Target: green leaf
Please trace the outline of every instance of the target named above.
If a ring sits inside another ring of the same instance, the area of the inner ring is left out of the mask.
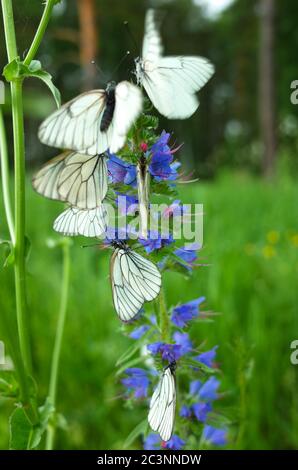
[[[147,431],[148,424],[147,419],[145,419],[135,427],[131,433],[129,434],[124,443],[123,446],[125,449],[129,447],[136,439],[138,437],[146,433]]]
[[[31,436],[29,444],[29,448],[32,449],[36,448],[39,444],[41,440],[42,436],[46,430],[50,420],[51,420],[54,414],[55,409],[50,400],[48,396],[43,406],[39,408],[40,421],[38,426],[35,427]]]
[[[150,329],[143,335],[141,344],[139,341],[133,343],[118,359],[116,363],[116,367],[117,367],[128,361],[142,346],[142,343],[143,345],[145,339],[148,337],[152,330]]]
[[[5,260],[3,266],[6,267],[13,265],[15,260],[14,252],[14,248],[12,242],[9,240],[1,240],[0,238],[0,246],[3,245],[5,249]]]
[[[1,397],[5,397],[14,398],[18,396],[19,390],[18,384],[13,371],[9,370],[0,370],[0,395]]]
[[[47,85],[51,92],[55,100],[57,107],[59,107],[61,103],[61,98],[59,90],[55,86],[52,81],[52,76],[47,72],[43,70],[39,70],[27,76],[38,78],[44,82]]]
[[[28,77],[37,78],[43,81],[47,85],[51,92],[56,102],[57,107],[59,107],[61,102],[59,90],[55,86],[52,81],[52,76],[47,72],[43,69],[41,64],[38,60],[34,60],[27,66],[18,57],[4,67],[3,75],[8,82],[23,79]]]
[[[10,417],[9,420],[10,437],[9,446],[10,450],[27,450],[30,437],[32,431],[32,427],[24,411],[23,407],[17,407],[14,411]]]
[[[127,368],[130,368],[135,366],[138,364],[143,362],[143,358],[142,357],[138,357],[131,360],[121,364],[123,365],[117,370],[116,375],[117,376],[121,375]]]

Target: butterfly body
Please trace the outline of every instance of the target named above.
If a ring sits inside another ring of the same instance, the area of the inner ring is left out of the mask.
[[[107,130],[110,125],[113,118],[114,111],[115,109],[115,105],[116,101],[115,96],[116,83],[114,82],[110,82],[112,83],[109,83],[106,89],[106,107],[103,114],[101,121],[100,127],[100,131],[103,132]]]

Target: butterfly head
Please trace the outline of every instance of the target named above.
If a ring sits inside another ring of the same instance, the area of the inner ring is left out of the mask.
[[[171,370],[172,374],[174,374],[177,366],[177,364],[175,360],[172,361],[172,363],[171,361],[167,367],[168,368]]]
[[[134,59],[135,63],[135,74],[137,81],[138,85],[140,85],[142,81],[143,70],[142,63],[142,59],[139,57],[138,57]]]
[[[113,240],[111,243],[111,245],[114,249],[119,248],[126,250],[128,249],[128,246],[125,241],[121,240]]]
[[[114,81],[110,81],[107,85],[106,89],[106,93],[109,93],[115,90],[116,86],[116,82]]]

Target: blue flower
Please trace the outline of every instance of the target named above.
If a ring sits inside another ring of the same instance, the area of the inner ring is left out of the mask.
[[[156,450],[161,448],[161,441],[160,437],[156,434],[150,434],[145,438],[144,443],[144,449],[147,450]]]
[[[168,145],[168,141],[170,137],[170,134],[163,131],[160,137],[155,144],[151,147],[150,151],[151,155],[151,160],[149,166],[149,170],[154,179],[158,181],[165,180],[175,180],[178,175],[177,169],[180,165],[177,166],[176,162],[173,162],[173,155],[174,151],[170,149]]]
[[[223,429],[216,428],[210,425],[205,425],[203,431],[203,438],[208,442],[211,444],[221,446],[226,444],[227,442],[227,430]]]
[[[198,393],[200,398],[203,400],[213,400],[217,399],[218,395],[217,394],[217,390],[220,384],[220,383],[216,378],[212,376],[203,384]]]
[[[131,332],[129,336],[133,339],[139,339],[148,331],[150,327],[147,325],[143,325],[135,329]]]
[[[185,248],[178,248],[178,249],[174,251],[174,254],[180,259],[180,263],[179,261],[177,262],[183,266],[183,267],[189,271],[191,271],[193,268],[198,257],[197,251],[200,249],[200,245],[196,243],[193,243],[193,244],[187,247],[187,249]]]
[[[194,396],[196,396],[201,388],[202,386],[202,382],[199,380],[193,380],[195,381],[191,381],[190,386],[190,394]]]
[[[181,417],[186,418],[187,418],[187,419],[191,417],[192,413],[192,411],[191,407],[189,407],[185,405],[183,405],[180,410],[180,413],[179,413]]]
[[[174,242],[173,238],[171,234],[169,234],[165,236],[156,231],[152,230],[153,231],[149,231],[148,238],[144,239],[145,238],[139,238],[139,242],[144,246],[145,250],[148,254],[165,246],[169,245]]]
[[[199,297],[199,298],[178,306],[174,308],[172,313],[171,320],[177,327],[181,328],[185,327],[188,322],[195,318],[199,316],[199,307],[201,303],[205,301],[205,297]]]
[[[192,409],[195,416],[196,416],[197,420],[204,423],[206,421],[208,413],[212,410],[211,404],[209,403],[196,403],[192,405]]]
[[[179,450],[183,448],[185,444],[185,441],[183,440],[178,436],[177,435],[173,435],[169,441],[163,443],[162,446],[163,448],[173,450]]]
[[[154,355],[156,355],[161,352],[161,349],[164,344],[165,343],[160,342],[156,342],[147,345],[147,349]]]
[[[136,166],[128,163],[122,160],[113,154],[109,154],[109,158],[107,163],[110,179],[112,183],[123,183],[129,185],[136,186]]]
[[[216,349],[217,351],[218,346],[214,346],[211,350],[205,352],[200,354],[200,355],[194,357],[193,359],[194,359],[206,365],[206,366],[211,368],[213,365],[216,354]]]
[[[180,345],[174,344],[167,344],[159,342],[158,342],[147,345],[147,349],[154,355],[156,355],[160,353],[162,358],[164,361],[168,361],[170,363],[174,361],[177,361],[182,355],[181,349],[182,349]]]
[[[124,195],[120,193],[116,192],[118,196],[116,200],[116,203],[119,208],[120,214],[123,215],[135,215],[138,210],[138,200],[135,196],[131,195]]]
[[[180,346],[181,350],[180,348],[181,355],[187,354],[189,352],[193,349],[193,347],[189,336],[188,333],[181,333],[177,331],[173,334],[173,338],[176,344]]]
[[[128,392],[134,391],[134,397],[139,398],[146,397],[148,389],[149,384],[149,380],[147,376],[147,372],[143,369],[139,368],[129,368],[125,370],[125,373],[128,377],[121,380],[122,384],[128,389]]]

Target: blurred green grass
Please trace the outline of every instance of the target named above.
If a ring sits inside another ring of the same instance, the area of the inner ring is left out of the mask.
[[[297,448],[298,438],[297,366],[290,365],[290,342],[298,337],[297,285],[298,263],[298,185],[288,177],[270,184],[243,174],[232,175],[224,174],[211,183],[204,182],[181,188],[181,199],[186,203],[195,202],[204,204],[204,246],[200,257],[211,266],[199,268],[191,280],[184,279],[180,274],[167,273],[164,277],[168,305],[173,305],[206,295],[206,308],[220,313],[212,323],[199,323],[192,328],[192,335],[200,342],[206,339],[206,348],[218,344],[218,361],[222,371],[222,391],[226,392],[218,406],[233,422],[230,447],[245,449],[270,449]],[[81,249],[82,238],[73,245],[70,299],[61,364],[58,397],[58,411],[64,414],[68,424],[68,431],[57,431],[57,447],[64,449],[121,449],[128,434],[145,416],[145,409],[142,405],[129,409],[124,406],[119,381],[115,376],[115,362],[132,341],[121,333],[121,327],[113,310],[108,275],[108,253],[100,252],[97,248]],[[47,248],[45,239],[56,236],[51,228],[52,221],[61,209],[61,204],[46,200],[35,194],[28,183],[27,200],[27,214],[28,234],[32,243],[28,280],[35,374],[40,385],[40,395],[46,396],[48,376],[58,306],[61,277],[61,251]],[[11,267],[0,272],[1,292],[0,304],[1,314],[14,315],[13,276]],[[7,418],[13,407],[7,399],[0,402],[0,448],[8,448]],[[3,218],[2,214],[1,233],[3,238]],[[136,441],[133,446],[142,445]]]

